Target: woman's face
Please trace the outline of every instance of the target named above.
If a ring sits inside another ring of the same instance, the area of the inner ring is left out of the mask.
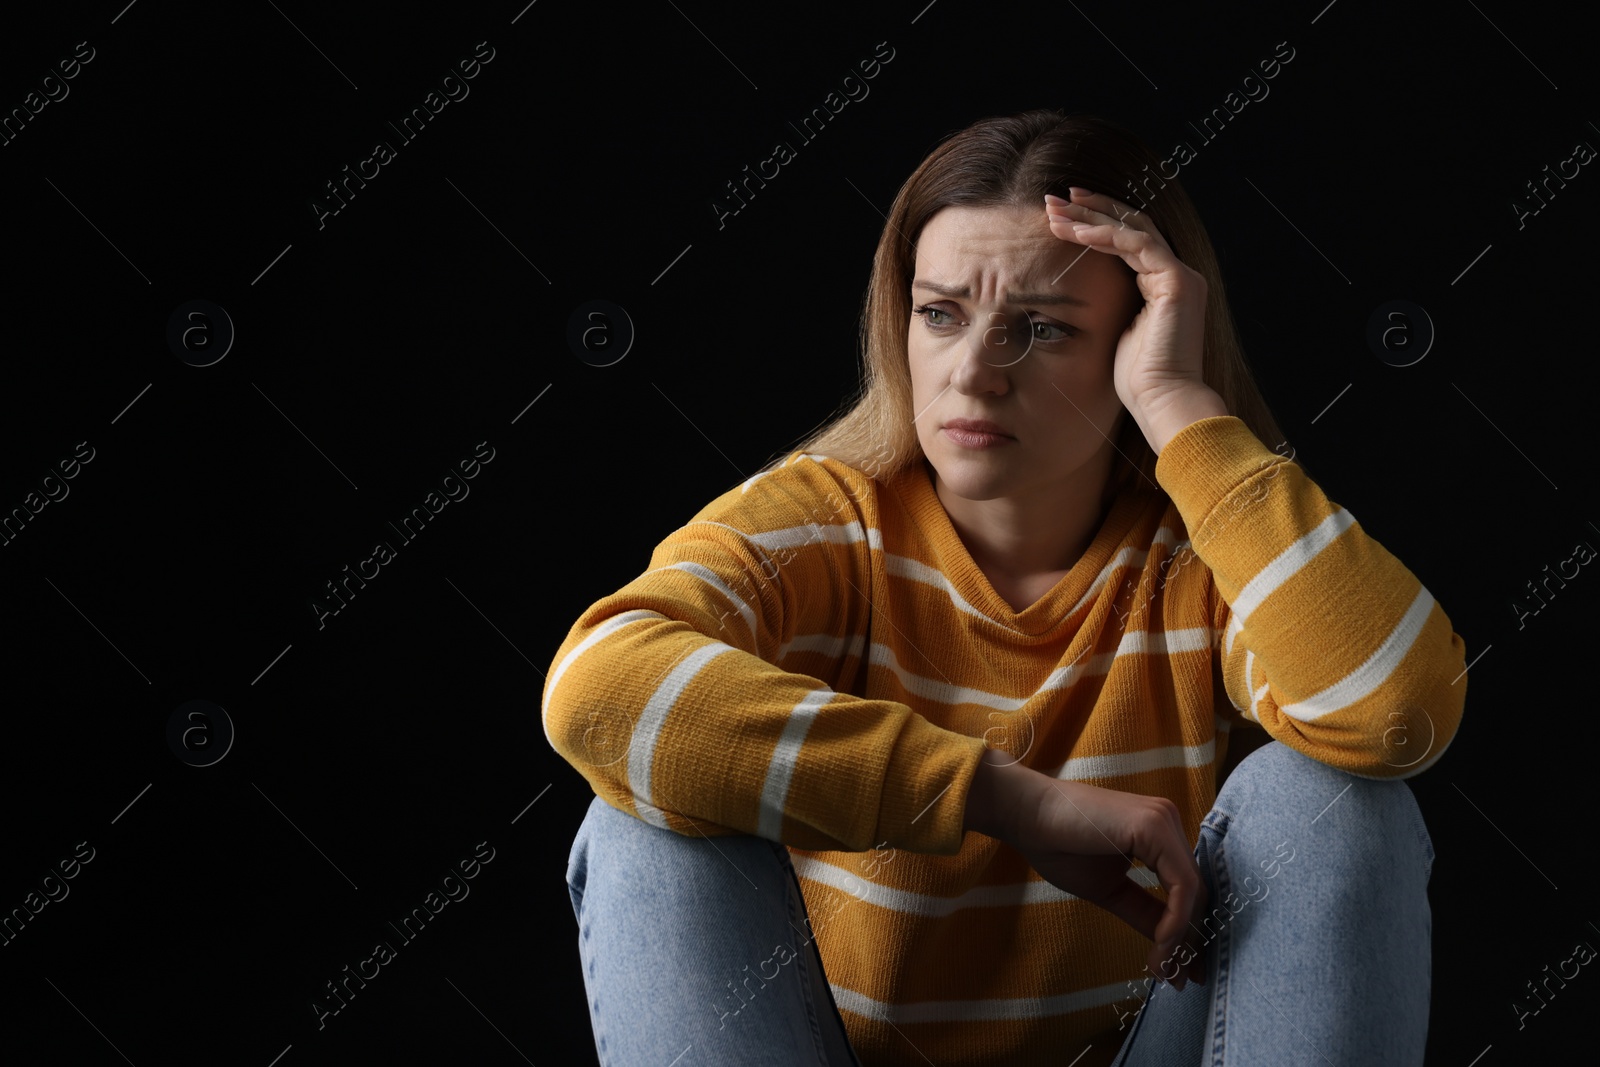
[[[914,310],[908,336],[908,354],[918,441],[947,490],[974,501],[1057,492],[1093,476],[1102,487],[1122,406],[1112,382],[1117,340],[1142,303],[1130,267],[1119,258],[1052,235],[1042,201],[1037,208],[955,206],[941,209],[926,223],[918,239],[911,296]],[[992,444],[953,432],[946,423],[961,418],[995,422],[1008,437]]]

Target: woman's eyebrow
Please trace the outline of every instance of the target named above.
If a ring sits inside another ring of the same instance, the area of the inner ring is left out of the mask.
[[[1010,293],[1009,301],[1002,301],[1013,305],[1027,304],[1049,306],[1059,305],[1090,306],[1088,301],[1065,294],[1055,293],[1024,293]],[[969,286],[953,287],[916,279],[913,283],[913,289],[919,288],[950,297],[964,299],[970,298],[971,292]]]

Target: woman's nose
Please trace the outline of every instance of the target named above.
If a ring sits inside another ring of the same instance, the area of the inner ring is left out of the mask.
[[[1031,339],[1022,328],[1022,320],[995,312],[988,315],[978,323],[982,328],[975,330],[966,358],[975,361],[979,364],[974,370],[1002,370],[1015,365],[1025,357],[1031,344]]]
[[[997,346],[999,354],[995,357],[1005,366],[1011,366],[1021,361],[1030,352],[1033,341],[1032,324],[1026,316],[1019,315],[1011,319],[1004,321],[1004,328],[997,336],[999,342]]]

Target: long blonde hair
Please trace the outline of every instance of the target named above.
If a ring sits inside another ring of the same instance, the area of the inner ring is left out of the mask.
[[[1014,116],[986,118],[950,135],[931,152],[899,189],[877,247],[860,323],[860,342],[864,366],[863,383],[837,414],[761,469],[764,473],[779,467],[793,451],[825,455],[885,480],[925,458],[915,429],[907,345],[916,242],[929,219],[945,206],[1026,206],[1042,210],[1045,193],[1068,197],[1070,184],[1110,195],[1148,214],[1179,259],[1206,279],[1208,290],[1203,347],[1203,379],[1268,448],[1278,446],[1283,436],[1250,371],[1237,336],[1215,252],[1195,206],[1176,179],[1160,176],[1161,160],[1133,133],[1106,118],[1037,108]],[[1155,455],[1133,418],[1124,417],[1115,445],[1119,452],[1108,487],[1109,496],[1140,480],[1159,490],[1155,477]]]

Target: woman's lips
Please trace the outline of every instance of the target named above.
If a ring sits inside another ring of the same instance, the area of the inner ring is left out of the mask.
[[[1000,434],[976,431],[947,426],[941,430],[949,438],[965,448],[980,449],[992,448],[1011,443],[1015,443],[1015,439]]]

